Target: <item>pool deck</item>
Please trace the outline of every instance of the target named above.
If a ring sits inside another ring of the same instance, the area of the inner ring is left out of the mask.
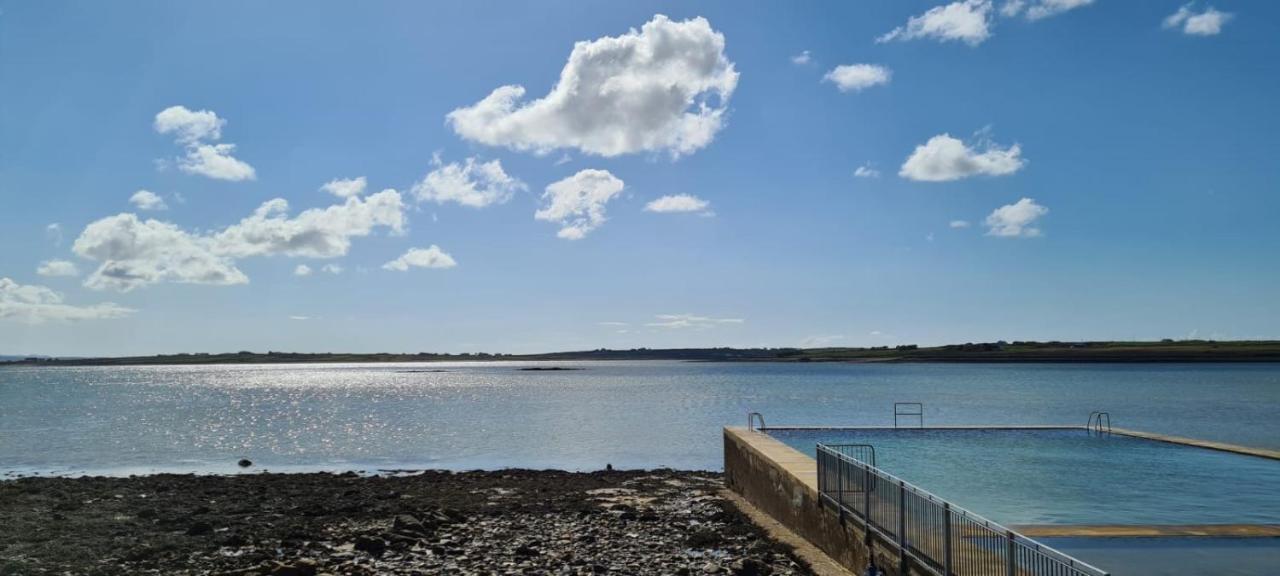
[[[769,426],[757,428],[762,431],[830,431],[853,430],[1031,430],[1089,430],[1088,426],[1074,425],[941,425],[918,427],[871,426]],[[1159,434],[1122,428],[1110,428],[1109,433],[1155,441],[1276,460],[1280,460],[1280,450],[1275,450],[1169,435]]]

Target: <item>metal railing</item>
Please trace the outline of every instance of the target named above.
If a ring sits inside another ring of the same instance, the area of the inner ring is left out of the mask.
[[[750,430],[757,429],[763,430],[766,426],[764,418],[762,414],[758,412],[751,412],[747,414],[748,424],[747,428]],[[758,419],[759,423],[759,428],[755,427],[754,422]]]
[[[924,428],[924,413],[923,404],[918,402],[894,402],[894,427],[898,429],[900,418],[904,416],[909,417],[918,417],[918,428]]]
[[[940,576],[1109,576],[1106,572],[1060,552],[957,506],[830,446],[817,444],[818,483],[821,501],[834,505],[842,516],[847,514],[862,524],[868,543],[874,536],[899,553],[899,574],[905,574],[908,563]]]
[[[872,467],[876,466],[876,457],[874,445],[869,444],[820,444],[826,448],[865,463],[869,463]]]
[[[1111,434],[1111,420],[1109,412],[1098,411],[1090,412],[1089,422],[1086,427],[1089,432],[1101,435],[1105,433]]]

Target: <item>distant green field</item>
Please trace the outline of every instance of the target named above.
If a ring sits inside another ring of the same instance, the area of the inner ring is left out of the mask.
[[[15,365],[168,365],[303,363],[364,363],[510,360],[515,361],[632,360],[835,362],[1004,362],[1023,363],[1046,362],[1280,362],[1280,341],[1223,341],[1187,340],[1152,342],[1016,342],[970,343],[931,347],[907,346],[863,348],[762,348],[746,349],[724,348],[598,350],[519,355],[493,354],[380,353],[376,354],[255,352],[181,354],[114,358],[22,359],[0,364]]]

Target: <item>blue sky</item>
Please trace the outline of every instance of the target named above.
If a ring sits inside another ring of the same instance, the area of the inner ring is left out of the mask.
[[[934,2],[170,3],[0,2],[0,350],[6,353],[113,354],[232,350],[524,352],[602,347],[868,345],[1033,339],[1277,338],[1280,319],[1279,163],[1280,5],[1268,2]]]

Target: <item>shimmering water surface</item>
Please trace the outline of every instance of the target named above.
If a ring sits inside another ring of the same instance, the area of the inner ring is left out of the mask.
[[[520,371],[531,364],[488,362],[443,364],[36,368],[0,367],[0,472],[119,473],[158,471],[234,471],[234,461],[245,456],[272,470],[321,469],[546,467],[593,470],[604,466],[718,469],[722,463],[720,426],[744,423],[747,411],[763,411],[770,424],[891,425],[893,401],[923,401],[929,424],[1083,424],[1092,410],[1110,410],[1117,426],[1280,449],[1280,365],[937,365],[626,362],[556,363],[581,370],[549,372]]]
[[[813,456],[816,444],[860,443],[875,446],[877,466],[950,501],[1004,524],[1280,524],[1280,461],[1117,435],[1090,435],[1084,431],[1052,430],[852,430],[844,431],[770,431],[771,435]]]

